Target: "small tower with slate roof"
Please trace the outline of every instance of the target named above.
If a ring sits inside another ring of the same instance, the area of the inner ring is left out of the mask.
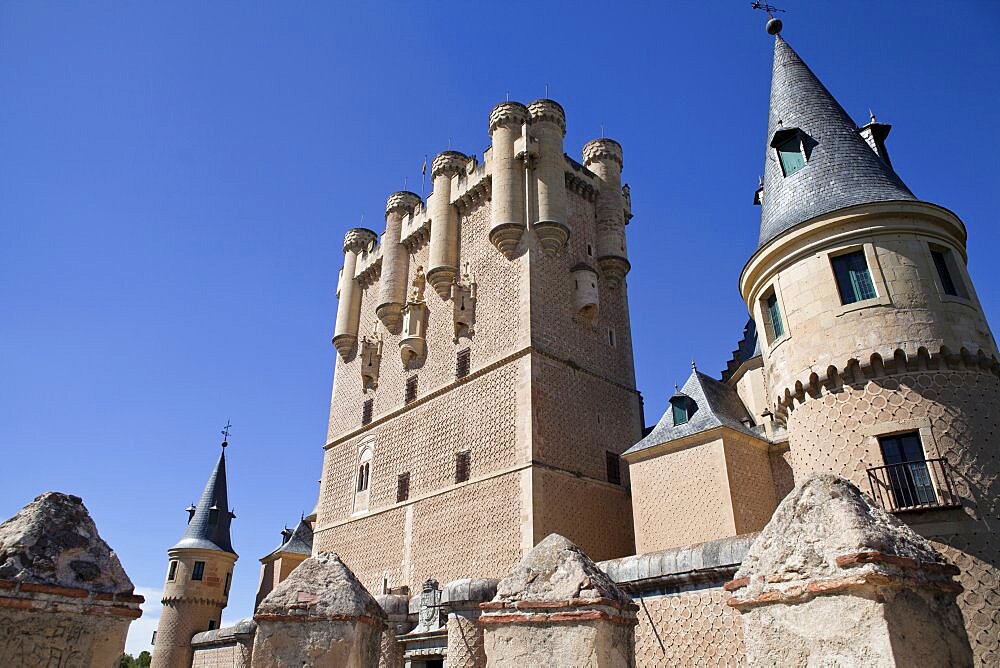
[[[192,665],[191,639],[195,633],[220,628],[222,610],[227,606],[234,565],[238,557],[232,546],[230,532],[231,520],[235,518],[228,503],[225,451],[227,443],[223,441],[223,449],[198,502],[188,508],[188,524],[180,540],[168,550],[169,563],[162,601],[163,607],[156,632],[152,666],[167,668]]]
[[[952,211],[917,198],[896,173],[884,145],[889,126],[872,119],[860,128],[782,36],[775,36],[762,191],[759,245],[741,273],[740,289],[758,332],[768,409],[787,432],[787,445],[775,443],[771,457],[779,499],[796,483],[816,472],[829,472],[848,478],[910,524],[962,568],[961,580],[968,593],[959,598],[978,660],[994,665],[1000,658],[994,627],[981,621],[997,618],[995,604],[984,603],[989,584],[997,582],[1000,544],[990,527],[1000,520],[997,504],[988,500],[1000,473],[996,455],[1000,409],[998,350],[967,268],[967,227]]]
[[[293,530],[286,528],[281,532],[282,543],[272,552],[260,560],[262,565],[260,581],[255,601],[255,607],[260,605],[261,601],[279,584],[287,578],[294,569],[312,554],[313,531],[309,521],[304,516]]]

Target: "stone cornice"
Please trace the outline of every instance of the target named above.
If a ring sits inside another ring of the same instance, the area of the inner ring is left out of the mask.
[[[139,607],[145,600],[143,596],[132,593],[94,592],[85,589],[0,579],[0,609],[17,609],[41,612],[67,612],[91,615],[109,616],[133,619],[140,617],[142,613]]]

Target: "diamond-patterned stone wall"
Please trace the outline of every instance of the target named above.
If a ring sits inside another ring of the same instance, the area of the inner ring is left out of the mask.
[[[636,629],[636,664],[643,667],[712,666],[745,666],[742,628],[739,612],[726,605],[727,594],[720,587],[669,595],[635,598],[640,607],[638,614],[639,624]]]

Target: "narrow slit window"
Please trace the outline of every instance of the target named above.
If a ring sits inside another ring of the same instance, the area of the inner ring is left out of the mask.
[[[805,157],[803,151],[801,138],[796,134],[778,144],[776,148],[784,176],[789,176],[800,170],[805,164]]]
[[[177,565],[178,561],[171,561],[170,563],[168,575],[168,581],[174,581],[176,576]]]
[[[765,304],[772,342],[784,335],[785,331],[776,294],[773,290],[765,300]]]
[[[967,298],[967,295],[962,284],[951,252],[947,250],[931,249],[931,254],[941,285],[943,291],[946,295]]]
[[[193,567],[191,579],[195,581],[199,581],[203,580],[205,563],[204,561],[195,561]]]
[[[371,423],[373,415],[373,399],[369,399],[364,401],[362,409],[362,425],[366,425]]]
[[[466,377],[470,373],[471,363],[471,351],[469,348],[465,348],[457,353],[456,362],[456,378],[460,379]]]
[[[874,298],[877,296],[864,251],[859,250],[830,258],[832,263],[842,304],[846,305]]]
[[[397,479],[397,490],[396,499],[397,503],[403,502],[408,500],[410,491],[410,472],[405,472],[407,473],[400,474]]]
[[[224,588],[224,595],[228,597],[231,583],[231,572],[228,572],[225,579]]]
[[[468,481],[470,476],[471,453],[468,451],[464,451],[456,454],[455,474],[455,482],[458,483]]]
[[[607,481],[613,484],[620,485],[621,481],[620,458],[618,454],[608,451],[606,455]]]
[[[215,630],[217,626],[217,622],[214,620],[210,620],[208,626],[208,631]]]
[[[408,404],[415,400],[417,396],[417,376],[412,376],[407,379],[405,388],[404,403]]]
[[[613,347],[615,347],[616,343],[616,339],[614,330],[609,328],[608,332],[608,336],[609,344]]]

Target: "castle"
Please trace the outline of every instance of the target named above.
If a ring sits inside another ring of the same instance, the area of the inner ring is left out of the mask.
[[[500,103],[489,114],[490,147],[481,158],[447,150],[433,159],[431,196],[398,191],[387,198],[385,231],[350,229],[345,236],[333,343],[337,358],[320,494],[315,510],[263,561],[259,604],[310,555],[334,553],[383,608],[390,625],[381,640],[381,664],[394,666],[483,665],[486,656],[477,620],[502,578],[551,533],[566,537],[638,603],[634,659],[638,664],[741,663],[746,659],[739,612],[726,603],[751,544],[792,489],[815,472],[834,473],[850,481],[933,545],[959,572],[959,605],[974,659],[985,666],[1000,663],[1000,545],[990,524],[999,520],[997,438],[1000,428],[1000,355],[966,268],[966,227],[950,210],[918,199],[895,173],[885,144],[890,127],[874,119],[859,128],[780,34],[780,24],[770,22],[775,42],[763,178],[753,200],[761,207],[760,239],[738,277],[750,318],[732,359],[719,380],[695,368],[654,428],[644,429],[641,397],[636,389],[628,307],[626,229],[632,214],[621,145],[609,138],[591,140],[577,161],[564,153],[565,111],[553,100]],[[171,547],[154,666],[212,665],[218,656],[248,656],[253,627],[218,629],[234,567],[223,453],[179,543]]]

